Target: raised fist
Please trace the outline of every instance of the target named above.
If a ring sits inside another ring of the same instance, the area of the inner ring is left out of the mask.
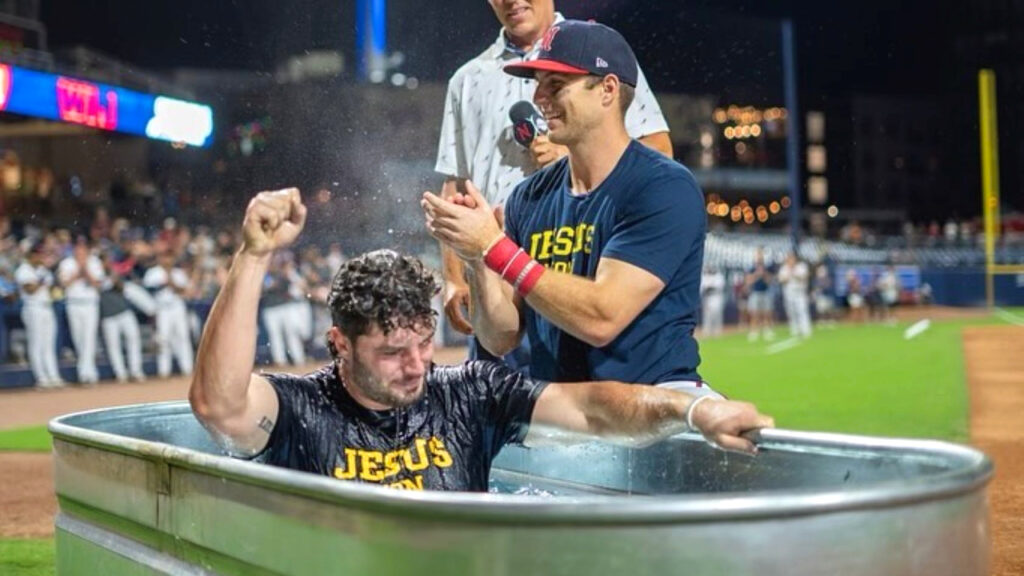
[[[298,188],[288,188],[283,190],[261,192],[252,199],[247,207],[243,227],[243,251],[253,255],[265,255],[291,244],[297,237],[303,228],[308,210],[302,203]]]

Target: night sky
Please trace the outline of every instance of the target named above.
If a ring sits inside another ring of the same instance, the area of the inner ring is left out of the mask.
[[[562,0],[555,5],[569,17],[594,18],[617,27],[630,39],[655,90],[731,95],[751,103],[782,101],[778,18],[793,17],[797,27],[801,91],[812,98],[856,92],[923,94],[959,88],[945,72],[952,57],[955,18],[952,0],[898,2],[875,0],[818,2],[735,0],[640,2],[625,0]],[[178,67],[237,68],[269,71],[286,56],[312,49],[342,49],[350,59],[354,50],[354,0],[275,2],[260,0],[43,0],[41,18],[48,27],[51,50],[82,44],[115,56],[127,63],[156,70]],[[389,48],[408,55],[402,71],[426,80],[444,80],[459,64],[482,50],[497,34],[497,22],[485,0],[446,0],[430,3],[417,0],[392,0],[389,4]]]

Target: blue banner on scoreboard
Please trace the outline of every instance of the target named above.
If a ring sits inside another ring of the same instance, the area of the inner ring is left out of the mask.
[[[100,129],[139,135],[155,139],[197,146],[207,146],[212,142],[213,124],[212,108],[205,105],[158,95],[148,94],[84,80],[0,64],[0,112],[8,112],[82,125]]]

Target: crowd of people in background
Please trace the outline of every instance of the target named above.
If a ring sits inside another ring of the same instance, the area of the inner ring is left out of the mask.
[[[159,227],[144,226],[122,217],[114,217],[101,205],[84,227],[77,229],[21,225],[16,235],[8,218],[0,218],[0,317],[6,340],[0,347],[4,362],[28,363],[38,388],[64,387],[58,361],[75,359],[74,381],[89,386],[101,379],[98,363],[106,359],[113,377],[120,381],[145,381],[144,354],[156,356],[155,375],[189,374],[202,325],[239,243],[233,227],[189,226],[167,217]],[[832,262],[809,263],[792,256],[766,263],[763,253],[748,270],[705,268],[701,283],[701,335],[708,338],[720,335],[730,313],[751,341],[776,339],[776,320],[787,321],[790,337],[811,338],[814,324],[828,326],[841,319],[857,322],[892,320],[891,309],[901,303],[928,301],[928,285],[908,294],[892,266],[866,276],[851,269],[838,275]],[[332,273],[346,259],[339,243],[312,244],[278,255],[265,281],[260,313],[268,360],[276,365],[301,365],[323,345],[317,337],[331,324],[325,303]],[[59,338],[61,321],[66,321],[68,341]]]
[[[702,312],[701,333],[703,337],[721,336],[729,303],[734,304],[739,328],[747,331],[749,342],[776,340],[776,319],[783,319],[788,325],[788,336],[794,338],[811,338],[815,325],[832,327],[838,320],[893,322],[893,308],[902,305],[930,304],[930,289],[927,283],[912,287],[904,285],[893,264],[871,270],[852,267],[838,272],[834,263],[827,260],[809,264],[790,251],[778,265],[767,261],[763,249],[758,249],[752,266],[744,270],[723,270],[713,266],[706,266],[701,282]]]
[[[20,319],[25,338],[7,345],[14,360],[27,361],[39,388],[52,388],[66,385],[58,367],[60,357],[75,354],[75,382],[89,386],[101,379],[96,361],[105,356],[117,381],[144,381],[143,350],[156,354],[156,374],[164,378],[175,371],[186,376],[192,372],[194,351],[208,309],[222,282],[239,243],[235,229],[213,229],[203,226],[190,227],[168,217],[158,229],[148,229],[123,218],[112,218],[105,207],[99,207],[86,227],[78,230],[25,226],[15,235],[9,219],[0,217],[0,306],[7,336]],[[339,244],[322,247],[313,243],[279,255],[266,278],[261,317],[272,363],[279,365],[305,363],[307,351],[319,345],[313,334],[322,334],[330,322],[325,303],[331,274],[346,259]],[[58,348],[59,313],[66,319],[71,347]]]

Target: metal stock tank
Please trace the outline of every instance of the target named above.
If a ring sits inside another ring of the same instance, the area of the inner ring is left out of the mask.
[[[339,481],[222,457],[183,401],[106,409],[61,417],[52,422],[59,512],[56,523],[58,575],[228,574],[389,575],[706,575],[981,576],[987,574],[989,542],[985,486],[992,473],[991,461],[974,449],[940,442],[899,440],[771,430],[761,434],[762,453],[755,458],[713,450],[693,435],[681,435],[641,450],[598,445],[536,449],[506,448],[494,467],[491,481],[498,493],[481,494],[399,491]]]

